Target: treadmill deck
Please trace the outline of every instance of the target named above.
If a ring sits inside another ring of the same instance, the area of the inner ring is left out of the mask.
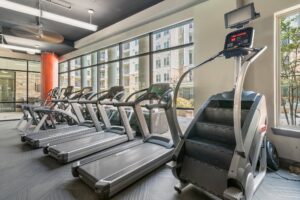
[[[62,162],[69,162],[71,161],[91,154],[111,147],[127,141],[128,141],[128,138],[126,134],[122,135],[120,135],[115,133],[104,131],[100,131],[102,132],[97,132],[89,134],[89,136],[85,137],[75,140],[51,146],[48,149],[50,157],[51,156],[57,159]]]
[[[169,149],[159,145],[151,143],[143,143],[123,151],[103,158],[78,167],[79,177],[91,187],[98,191],[97,184],[101,182],[110,184],[110,196],[147,174],[170,160],[173,152],[173,148]]]
[[[31,145],[35,147],[43,147],[47,145],[52,145],[61,143],[72,140],[80,136],[85,136],[85,135],[96,131],[97,130],[93,127],[91,128],[83,126],[73,126],[68,128],[58,129],[56,131],[48,132],[42,132],[34,133],[24,136],[25,141]]]

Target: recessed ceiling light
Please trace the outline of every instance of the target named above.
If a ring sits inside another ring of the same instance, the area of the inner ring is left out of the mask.
[[[89,9],[88,12],[90,14],[94,14],[94,10],[93,9]]]
[[[27,51],[27,54],[31,54],[32,55],[36,53],[33,51]]]

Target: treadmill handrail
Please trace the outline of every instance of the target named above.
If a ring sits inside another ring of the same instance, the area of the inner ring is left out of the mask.
[[[170,106],[166,103],[162,103],[163,100],[165,96],[170,94],[170,92],[174,92],[173,91],[172,87],[171,89],[167,90],[161,97],[156,104],[146,104],[145,107],[150,110],[150,109],[157,108],[164,108],[164,109],[168,106]]]
[[[86,87],[82,88],[83,89],[76,91],[78,92],[75,92],[73,97],[70,97],[69,95],[69,99],[79,99],[85,95],[92,91],[92,87]],[[86,94],[85,91],[87,90],[88,90]],[[79,93],[78,94],[78,95],[75,94]]]
[[[136,94],[147,91],[148,89],[149,88],[145,88],[143,89],[142,89],[133,93],[132,93],[126,98],[125,102],[128,102],[130,98],[131,98]]]
[[[92,95],[90,98],[93,98],[98,95],[103,93],[107,93],[109,91],[107,90],[99,92],[98,92]]]
[[[125,92],[123,91],[121,91],[117,93],[112,99],[118,99],[119,96],[121,96],[119,100],[119,101],[123,101],[124,99]]]

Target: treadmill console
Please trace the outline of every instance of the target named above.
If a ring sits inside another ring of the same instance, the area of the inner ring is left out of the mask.
[[[67,86],[67,88],[65,90],[64,95],[65,97],[69,97],[73,92],[74,87],[72,86]]]
[[[167,83],[155,83],[157,84],[153,84],[149,87],[148,92],[149,93],[153,93],[160,97],[166,92],[171,89],[170,85]]]
[[[252,27],[248,27],[243,29],[242,29],[229,33],[226,37],[224,48],[224,53],[223,53],[226,58],[230,58],[236,56],[247,55],[249,51],[244,48],[251,48],[253,45],[254,30]]]

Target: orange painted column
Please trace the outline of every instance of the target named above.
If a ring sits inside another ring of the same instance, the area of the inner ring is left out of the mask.
[[[58,86],[58,57],[53,53],[52,53],[45,52],[41,54],[41,97],[44,101],[47,96],[49,91],[55,87]]]

